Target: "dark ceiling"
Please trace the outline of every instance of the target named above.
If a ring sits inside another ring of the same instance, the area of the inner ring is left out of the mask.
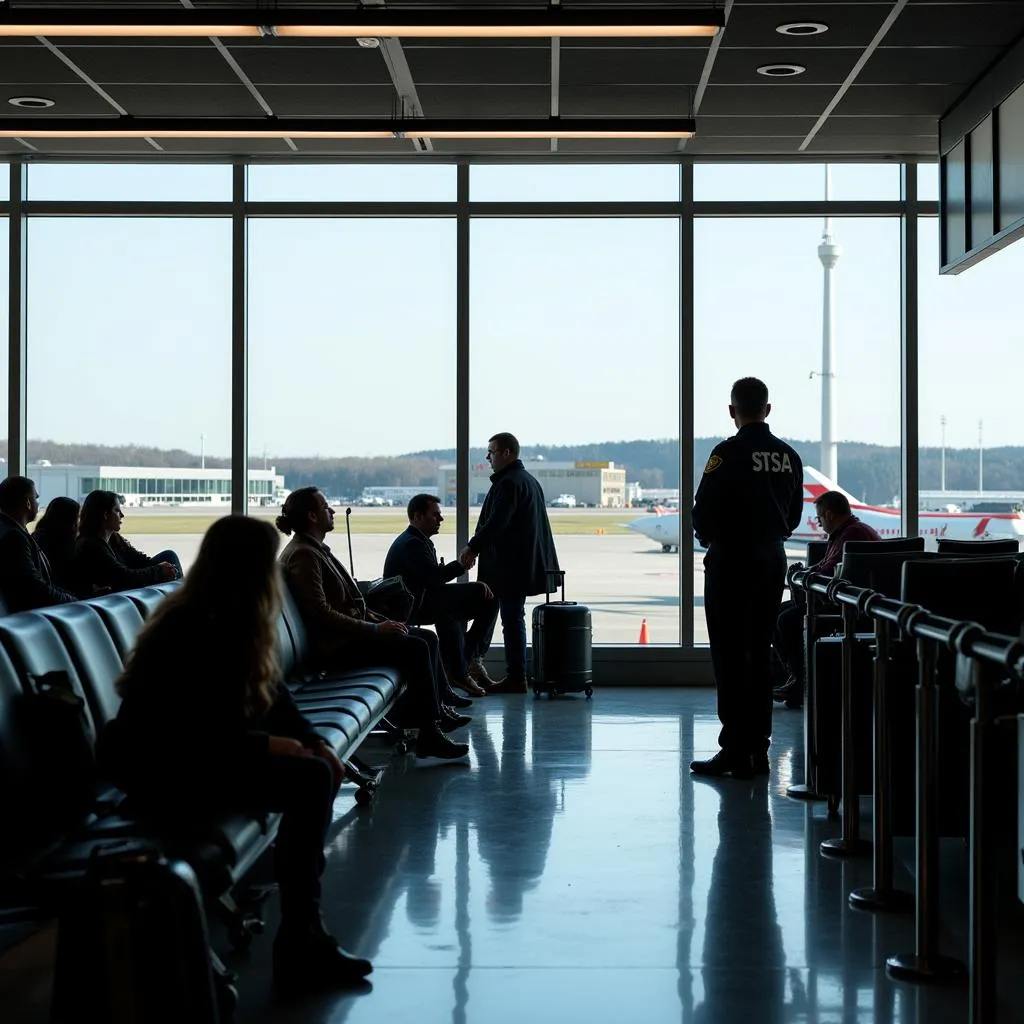
[[[527,118],[594,116],[616,117],[697,116],[697,136],[687,142],[642,140],[559,141],[560,154],[685,155],[699,157],[752,156],[877,159],[906,157],[936,158],[938,118],[1024,33],[1024,3],[1013,0],[873,0],[795,3],[752,0],[712,4],[689,0],[686,7],[725,6],[729,21],[717,40],[528,40],[387,40],[376,50],[342,39],[0,39],[0,97],[39,95],[56,101],[48,111],[28,112],[1,104],[0,118],[97,117],[128,113],[138,117],[391,116]],[[410,140],[31,140],[0,139],[0,153],[111,154],[211,154],[259,156],[408,155],[410,159],[431,159]],[[549,141],[434,141],[436,154],[551,154]],[[233,3],[205,0],[135,3],[134,8],[325,7],[352,9],[356,4],[291,0]],[[777,25],[802,21],[825,23],[829,31],[804,38],[779,35]],[[772,80],[756,73],[758,66],[777,63],[806,66],[799,77]],[[113,7],[117,4],[35,2],[11,2],[16,10]],[[584,4],[563,0],[563,8],[672,6],[619,0]],[[505,4],[456,2],[443,5],[496,11]],[[407,0],[387,8],[431,8],[439,4]]]

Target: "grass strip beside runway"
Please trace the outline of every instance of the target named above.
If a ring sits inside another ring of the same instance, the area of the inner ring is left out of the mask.
[[[620,535],[629,533],[624,523],[645,513],[636,510],[589,510],[576,513],[561,514],[557,512],[550,516],[553,533],[557,535]],[[147,510],[145,514],[132,515],[132,509],[125,509],[124,532],[129,535],[162,534],[202,534],[218,516],[197,514],[156,513]],[[409,524],[406,516],[401,512],[366,515],[358,515],[354,512],[351,518],[352,534],[398,534]],[[454,513],[442,526],[441,535],[455,535]],[[343,510],[335,519],[335,535],[346,531]],[[250,514],[272,520],[277,513],[270,514],[261,510]],[[475,526],[477,515],[473,514],[470,519],[471,529]]]

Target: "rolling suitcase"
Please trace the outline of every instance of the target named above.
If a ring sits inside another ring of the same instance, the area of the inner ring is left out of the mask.
[[[82,878],[64,900],[59,915],[55,977],[50,1019],[52,1024],[78,1024],[85,1011],[108,1024],[224,1024],[231,1019],[237,998],[232,979],[210,949],[203,902],[193,870],[184,862],[170,861],[148,842],[129,839],[102,845],[94,849]]]
[[[545,603],[534,608],[532,622],[532,684],[535,696],[547,692],[549,698],[559,693],[584,693],[588,699],[592,696],[592,627],[590,610],[586,605],[565,601],[565,571],[549,571],[549,576],[557,576],[561,582],[562,601],[549,601],[549,594],[545,594]]]

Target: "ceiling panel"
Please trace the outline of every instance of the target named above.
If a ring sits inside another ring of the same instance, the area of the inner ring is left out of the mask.
[[[136,85],[110,85],[105,88],[109,94],[133,116],[181,117],[262,117],[265,113],[247,89],[240,85],[142,84]]]
[[[560,91],[560,113],[566,117],[599,115],[611,117],[634,117],[689,116],[692,108],[693,90],[691,86],[639,85],[627,85],[621,86],[604,85],[587,87],[563,86]]]
[[[256,84],[298,85],[377,84],[390,84],[390,77],[380,50],[363,49],[353,44],[344,46],[335,45],[312,48],[287,48],[251,46],[228,46],[229,51],[249,78]]]
[[[189,46],[171,45],[142,47],[106,45],[100,46],[70,46],[61,48],[62,52],[95,81],[102,83],[177,83],[183,81],[182,68],[188,68],[186,82],[220,84],[237,83],[237,78],[213,45],[206,44]]]
[[[833,112],[837,114],[856,115],[901,114],[930,115],[938,118],[949,108],[963,90],[959,85],[919,85],[894,87],[888,86],[853,84]]]
[[[835,94],[835,87],[827,85],[802,85],[795,82],[775,82],[762,85],[745,87],[710,84],[706,91],[698,114],[717,115],[769,116],[783,114],[794,116],[820,115]]]
[[[560,80],[563,84],[579,86],[647,83],[657,84],[698,83],[705,60],[704,50],[663,47],[653,51],[624,47],[620,49],[563,49],[560,60]]]
[[[711,83],[717,85],[747,84],[758,85],[766,82],[781,87],[797,83],[801,86],[828,84],[838,86],[849,73],[860,55],[860,51],[853,49],[843,49],[819,50],[812,53],[785,48],[774,50],[769,53],[759,50],[722,48],[717,57],[711,77]],[[794,64],[806,67],[806,72],[800,75],[798,79],[773,82],[757,72],[757,68],[767,64]]]
[[[904,10],[886,37],[886,45],[915,46],[1006,46],[1024,31],[1024,3],[1016,0],[978,0],[972,3],[910,3]]]
[[[46,83],[31,89],[31,94],[54,100],[55,106],[46,110],[31,110],[4,106],[3,117],[30,118],[34,121],[58,114],[62,116],[107,116],[116,114],[115,109],[89,86],[80,82],[76,84],[61,84],[57,85]],[[24,92],[27,83],[16,90],[7,89],[4,95],[5,99],[17,92]]]
[[[869,43],[891,6],[887,4],[855,4],[847,2],[828,8],[827,16],[822,16],[822,4],[781,5],[777,4],[735,4],[724,37],[725,44],[730,47],[786,48],[808,50],[842,47],[863,48]],[[775,31],[778,25],[795,22],[819,22],[829,25],[828,31],[820,35],[800,37],[782,35]]]
[[[68,83],[80,81],[78,77],[61,61],[41,44],[15,46],[4,48],[0,57],[0,84],[24,84],[35,85],[49,83]]]
[[[417,88],[425,116],[432,117],[531,117],[546,118],[550,111],[550,88],[546,86],[516,86],[482,85],[471,88],[443,85],[425,84]]]
[[[260,93],[278,117],[318,116],[322,117],[341,116],[391,117],[397,114],[398,97],[393,87],[388,85],[349,85],[327,86],[292,85],[260,85]]]
[[[903,48],[879,48],[872,55],[856,80],[863,84],[931,84],[958,83],[966,86],[978,78],[1003,52],[995,47],[945,47],[913,51]]]
[[[446,46],[406,48],[405,52],[413,78],[417,83],[474,85],[480,83],[503,84],[547,84],[550,80],[550,47],[539,49],[519,49],[492,45],[471,48]]]

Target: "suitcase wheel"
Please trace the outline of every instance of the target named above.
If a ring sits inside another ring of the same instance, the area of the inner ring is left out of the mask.
[[[587,699],[591,699],[593,694],[593,689],[589,686],[585,688],[584,692]]]

